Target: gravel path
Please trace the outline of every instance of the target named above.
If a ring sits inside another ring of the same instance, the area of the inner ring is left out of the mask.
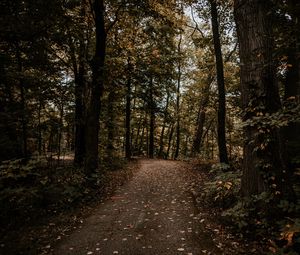
[[[193,180],[183,162],[159,160],[141,160],[139,169],[128,183],[117,190],[114,196],[100,205],[89,218],[85,220],[79,230],[64,238],[54,250],[55,255],[95,254],[146,255],[170,255],[183,254],[188,255],[211,254],[221,254],[220,250],[216,247],[210,235],[202,229],[201,219],[197,215],[190,189]]]

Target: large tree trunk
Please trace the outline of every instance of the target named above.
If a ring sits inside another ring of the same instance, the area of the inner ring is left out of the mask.
[[[106,34],[104,20],[104,15],[105,9],[103,0],[93,0],[93,9],[95,17],[96,35],[96,46],[95,53],[93,59],[91,63],[92,73],[92,81],[90,85],[88,98],[89,98],[87,105],[87,114],[86,118],[85,135],[86,142],[85,150],[86,154],[85,161],[85,171],[87,175],[92,174],[98,167],[98,156],[99,126],[100,108],[101,104],[100,102],[103,91],[104,73],[104,67],[106,48]]]
[[[269,15],[271,5],[270,1],[265,1],[255,0],[251,1],[235,0],[235,18],[237,26],[237,31],[240,49],[241,71],[241,83],[242,101],[244,112],[244,121],[254,121],[255,118],[276,112],[281,107],[277,84],[275,78],[275,68],[272,56],[273,41],[271,31],[272,26]],[[280,196],[289,191],[286,163],[283,156],[282,149],[283,142],[280,137],[280,132],[276,127],[269,125],[264,128],[257,125],[248,125],[245,129],[244,160],[243,165],[242,187],[241,190],[244,196],[249,196],[270,190],[275,194]],[[266,174],[269,178],[265,178]]]
[[[218,91],[218,125],[217,129],[218,133],[218,138],[219,158],[220,162],[228,164],[229,163],[228,158],[226,144],[225,122],[226,112],[225,89],[224,79],[223,62],[221,47],[219,29],[218,15],[216,1],[214,0],[210,0],[211,6],[211,15],[214,46],[215,55],[216,61],[217,79]]]

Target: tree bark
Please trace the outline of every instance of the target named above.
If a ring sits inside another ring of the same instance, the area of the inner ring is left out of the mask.
[[[242,101],[244,113],[244,121],[249,121],[253,122],[253,117],[258,117],[273,113],[281,108],[277,82],[275,78],[275,70],[274,61],[272,56],[273,42],[271,30],[272,26],[269,13],[270,13],[271,2],[256,0],[251,1],[235,0],[234,11],[237,27],[237,31],[240,49],[241,73],[241,83]],[[274,194],[281,196],[288,193],[290,189],[287,174],[287,166],[282,153],[283,142],[278,128],[269,125],[264,129],[260,128],[259,125],[248,125],[245,129],[245,136],[242,184],[241,191],[244,196],[249,196],[258,194],[265,191],[273,191]],[[269,178],[264,177],[268,175]]]
[[[226,110],[225,87],[224,80],[223,61],[221,47],[219,29],[218,14],[217,9],[217,5],[215,0],[210,0],[211,6],[211,16],[213,36],[215,56],[216,60],[217,79],[218,91],[218,125],[217,129],[218,133],[218,139],[219,159],[221,163],[229,164],[227,152],[226,143],[225,121],[226,115]]]
[[[88,176],[92,174],[98,167],[98,156],[99,128],[99,122],[101,101],[101,97],[103,92],[104,68],[106,49],[106,35],[104,19],[104,14],[105,10],[104,5],[104,0],[94,0],[92,6],[95,16],[96,36],[95,34],[96,43],[96,47],[94,56],[91,62],[92,74],[92,81],[90,85],[89,92],[89,100],[87,104],[87,111],[85,131],[85,140],[86,138],[85,147],[86,156],[85,159],[85,171]]]

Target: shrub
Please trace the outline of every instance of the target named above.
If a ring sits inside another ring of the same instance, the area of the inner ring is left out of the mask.
[[[230,165],[222,164],[214,164],[210,172],[213,176],[212,181],[206,182],[201,193],[201,196],[204,201],[214,206],[220,206],[223,208],[227,208],[233,204],[236,200],[238,196],[240,188],[241,178],[241,171],[228,171]]]

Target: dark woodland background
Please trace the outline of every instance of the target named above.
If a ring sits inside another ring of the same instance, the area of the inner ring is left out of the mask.
[[[1,0],[0,109],[0,217],[3,222],[3,233],[22,225],[24,219],[46,216],[48,210],[63,211],[101,192],[107,181],[107,173],[120,169],[132,158],[142,157],[187,160],[207,167],[211,179],[203,189],[203,198],[211,207],[220,209],[224,222],[240,233],[258,240],[263,237],[272,254],[297,254],[300,242],[299,194],[300,188],[300,97],[300,8],[298,0],[234,0],[197,0],[144,0],[50,0]]]

